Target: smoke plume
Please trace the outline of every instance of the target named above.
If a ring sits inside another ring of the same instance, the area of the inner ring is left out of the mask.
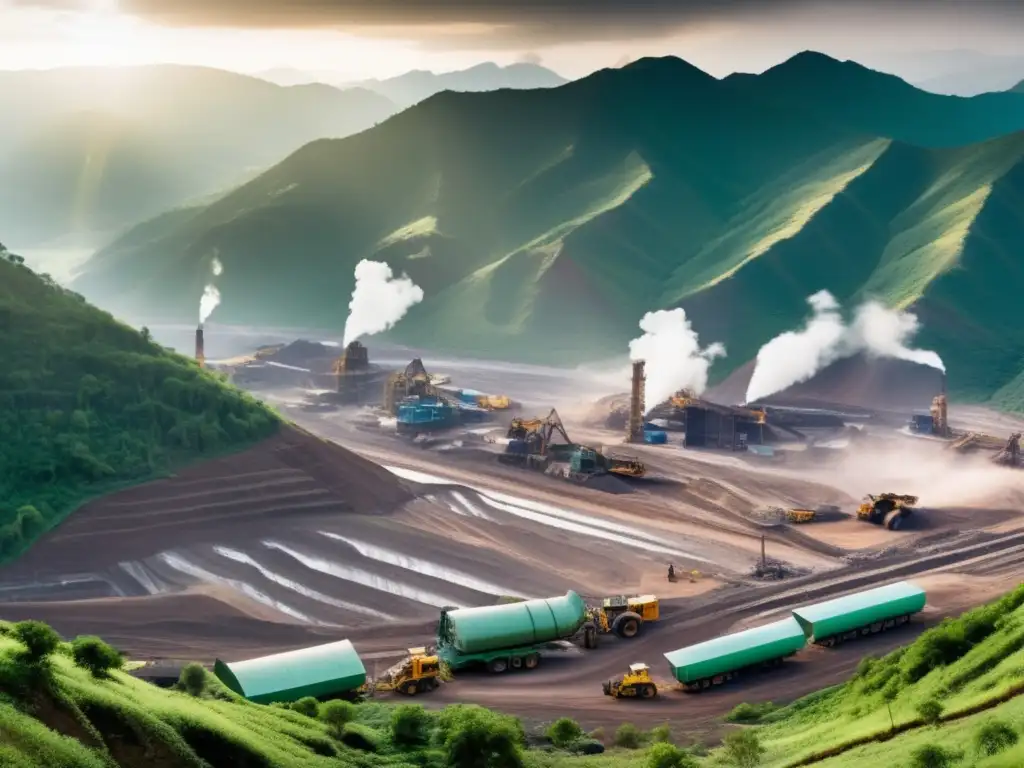
[[[389,264],[363,259],[355,267],[355,286],[349,306],[350,311],[345,324],[343,342],[345,346],[361,336],[377,334],[391,328],[407,313],[410,308],[421,301],[424,296],[422,289],[403,273],[399,278],[395,278]]]
[[[205,287],[200,301],[199,312],[199,323],[201,327],[220,303],[221,299],[220,292],[213,283],[208,283]],[[214,277],[220,276],[223,271],[223,267],[218,257],[215,255],[211,262],[211,271]]]
[[[806,299],[812,308],[812,315],[801,330],[784,332],[769,341],[759,350],[746,395],[746,401],[751,402],[812,378],[819,371],[843,355],[841,350],[847,331],[839,311],[839,304],[828,291],[822,290]]]
[[[681,389],[688,389],[696,395],[702,394],[707,386],[709,368],[715,358],[725,356],[725,346],[715,343],[702,350],[700,346],[697,333],[693,330],[682,307],[671,310],[662,310],[648,313],[639,321],[643,336],[630,341],[630,360],[646,360],[646,400],[650,407],[662,403]]]
[[[939,355],[933,351],[913,349],[907,345],[919,328],[918,318],[911,313],[888,308],[876,301],[870,301],[858,307],[851,325],[844,323],[838,302],[828,291],[822,290],[807,298],[813,313],[801,330],[785,332],[767,342],[759,351],[746,395],[746,402],[753,402],[810,379],[833,362],[860,353],[880,357],[895,358],[929,366],[945,372],[945,367]]]

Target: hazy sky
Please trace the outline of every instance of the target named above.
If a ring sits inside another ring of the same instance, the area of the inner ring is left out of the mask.
[[[732,71],[760,71],[801,50],[812,49],[877,65],[917,51],[961,49],[1008,55],[1024,53],[1024,0],[583,0],[107,0],[0,0],[0,69],[91,64],[193,63],[251,72],[280,67],[335,73],[344,78],[387,77],[414,68],[445,70],[461,68],[483,61],[537,60],[572,78],[643,55],[676,54],[719,77]]]

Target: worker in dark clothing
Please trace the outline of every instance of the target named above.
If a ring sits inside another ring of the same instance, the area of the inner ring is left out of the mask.
[[[673,565],[669,563],[668,570],[668,581],[674,581],[675,577],[675,570]]]

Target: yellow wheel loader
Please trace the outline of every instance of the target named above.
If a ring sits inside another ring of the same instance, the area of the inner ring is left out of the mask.
[[[628,673],[619,678],[610,680],[603,683],[604,694],[616,698],[636,698],[651,699],[657,696],[658,689],[650,674],[648,665],[641,663],[630,664]]]
[[[365,685],[363,692],[371,695],[377,692],[385,692],[396,691],[410,696],[436,689],[440,682],[440,663],[437,655],[428,655],[426,647],[409,649],[407,657],[386,671],[381,676]]]
[[[622,595],[605,598],[600,607],[592,611],[597,628],[602,633],[613,633],[624,639],[630,639],[639,635],[644,624],[658,621],[660,617],[660,601],[655,595],[647,595],[629,596]]]

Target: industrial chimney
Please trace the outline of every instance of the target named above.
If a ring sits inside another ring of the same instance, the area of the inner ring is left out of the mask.
[[[195,339],[195,357],[201,368],[205,366],[204,335],[202,323],[196,328]]]
[[[645,361],[633,361],[632,368],[632,381],[628,421],[627,426],[627,442],[636,443],[642,443],[644,439],[645,391]]]

